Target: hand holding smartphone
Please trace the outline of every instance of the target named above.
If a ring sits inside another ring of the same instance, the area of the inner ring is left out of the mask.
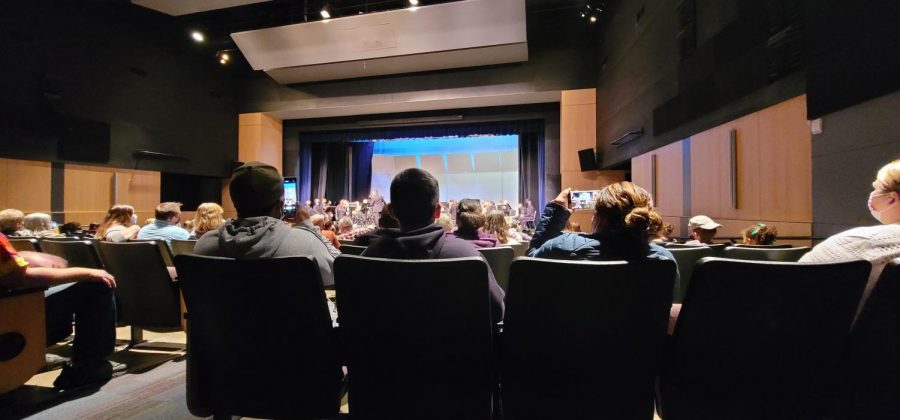
[[[593,209],[595,202],[600,190],[571,190],[568,199],[570,208],[574,210],[589,210]]]

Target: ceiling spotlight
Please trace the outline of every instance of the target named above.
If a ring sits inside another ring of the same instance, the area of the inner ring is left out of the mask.
[[[409,5],[412,6],[418,6],[419,4],[419,0],[408,0]]]
[[[230,57],[228,53],[222,53],[221,57],[220,57],[221,59],[226,61],[230,60]]]
[[[195,30],[190,33],[192,39],[197,42],[203,42],[205,41],[205,37],[203,33],[199,31]]]
[[[585,18],[586,17],[586,13],[582,12],[580,14],[581,18]]]
[[[596,15],[591,15],[589,19],[590,23],[596,23],[597,21],[597,19]]]
[[[321,8],[320,14],[323,19],[329,19],[332,17],[327,9],[328,8],[323,8],[322,10]]]
[[[227,60],[223,59],[220,59],[219,62],[224,65],[225,64],[227,63]]]

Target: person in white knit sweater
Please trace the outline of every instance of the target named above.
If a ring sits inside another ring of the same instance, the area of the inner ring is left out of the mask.
[[[801,258],[799,262],[808,262],[812,263],[854,260],[865,260],[871,262],[873,266],[863,297],[863,302],[865,301],[887,263],[896,258],[900,258],[900,158],[880,168],[872,185],[874,190],[869,194],[868,207],[873,217],[883,224],[879,225],[855,228],[842,232],[830,237],[815,247],[811,251]]]

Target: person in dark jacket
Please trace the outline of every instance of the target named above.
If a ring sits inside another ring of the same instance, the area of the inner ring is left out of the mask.
[[[439,259],[482,256],[469,242],[446,234],[442,226],[434,221],[440,216],[439,189],[438,181],[428,172],[417,168],[409,168],[394,176],[390,187],[391,201],[387,208],[393,212],[400,225],[400,229],[382,229],[380,238],[374,242],[363,252],[362,256],[400,259]],[[492,320],[496,322],[502,320],[504,293],[496,281],[491,271],[488,269]]]
[[[481,203],[475,199],[463,199],[458,204],[456,220],[457,230],[448,235],[465,240],[471,243],[477,248],[500,247],[500,243],[494,235],[480,230],[485,226],[486,218],[482,210]]]

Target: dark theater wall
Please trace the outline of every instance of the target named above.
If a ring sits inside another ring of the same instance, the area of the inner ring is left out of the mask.
[[[32,160],[82,162],[125,168],[211,176],[226,176],[237,155],[237,79],[213,59],[196,52],[186,33],[171,17],[123,2],[36,0],[5,5],[0,17],[0,111],[0,156]],[[134,150],[146,150],[180,156],[184,159],[135,158]]]
[[[805,9],[803,0],[766,1],[760,0],[622,0],[604,33],[605,39],[599,54],[597,117],[597,145],[603,167],[615,166],[630,158],[799,95],[805,91],[803,20]],[[644,128],[644,136],[617,148],[609,144],[624,134]]]

